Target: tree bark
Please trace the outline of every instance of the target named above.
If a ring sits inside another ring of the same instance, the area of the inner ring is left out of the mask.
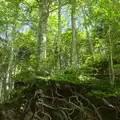
[[[110,36],[111,32],[111,28],[109,24],[109,31],[108,35],[109,43],[109,73],[110,83],[113,87],[114,83],[115,76],[114,73],[113,61],[112,48],[111,35]]]
[[[112,47],[111,34],[111,21],[110,23],[111,17],[111,6],[109,0],[108,1],[109,6],[108,11],[108,17],[109,29],[108,33],[109,47],[109,73],[110,83],[113,87],[114,83],[115,76],[114,73],[113,61],[113,57],[112,53],[113,55],[112,51]]]
[[[61,0],[58,0],[59,4],[58,13],[58,35],[57,48],[57,68],[60,69],[61,69],[62,64],[61,66],[61,60],[60,49],[61,35]]]
[[[77,0],[72,0],[72,8],[71,15],[72,29],[72,67],[75,68],[77,67],[77,57],[76,44],[76,20],[75,16],[76,4],[75,5],[76,1]]]
[[[48,0],[40,0],[42,1],[38,1],[39,7],[39,26],[38,41],[38,57],[41,61],[42,60],[46,58],[46,47],[47,49],[46,44],[46,37],[47,23],[48,18],[49,14],[49,9]]]
[[[14,67],[14,45],[16,36],[15,35],[15,29],[16,25],[13,25],[12,36],[13,39],[11,40],[10,49],[10,55],[8,64],[8,68],[6,74],[6,91],[10,90],[11,91],[14,87],[14,85],[12,79],[12,74]],[[9,96],[8,95],[6,99],[8,99]]]

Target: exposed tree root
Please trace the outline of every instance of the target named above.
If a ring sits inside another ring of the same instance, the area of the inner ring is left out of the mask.
[[[6,113],[4,112],[7,110],[3,110],[2,111],[2,115],[5,116],[3,120],[8,120],[6,119],[13,120],[105,120],[101,111],[104,109],[105,110],[112,110],[116,112],[115,120],[120,119],[119,117],[120,111],[119,106],[116,106],[108,102],[105,98],[101,99],[101,101],[102,105],[98,105],[94,104],[93,103],[88,97],[87,95],[83,95],[79,90],[75,89],[75,87],[65,85],[67,86],[56,86],[47,90],[39,89],[35,91],[34,96],[29,99],[24,100],[24,102],[20,103],[21,105],[19,108],[19,112],[14,111],[17,109],[8,109]]]
[[[85,97],[79,93],[77,93],[74,89],[67,87],[66,87],[68,94],[65,93],[66,91],[62,91],[62,88],[58,88],[56,87],[53,91],[53,89],[45,91],[44,91],[40,89],[36,91],[34,97],[29,100],[25,103],[24,107],[25,106],[22,112],[21,117],[23,114],[23,119],[25,119],[25,118],[29,120],[29,119],[42,120],[102,120],[102,118],[94,104],[93,104]],[[28,115],[31,111],[32,112],[32,116]],[[82,101],[86,102],[84,106],[84,104]],[[32,110],[35,108],[35,111]],[[89,106],[91,107],[88,107]]]

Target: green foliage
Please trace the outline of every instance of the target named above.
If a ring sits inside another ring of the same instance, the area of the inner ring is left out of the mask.
[[[92,0],[88,1],[82,0],[83,1],[77,0],[75,4],[76,9],[75,14],[76,19],[75,20],[76,30],[75,30],[77,57],[77,69],[72,69],[72,41],[71,10],[72,2],[70,1],[61,0],[61,4],[62,5],[58,6],[58,1],[50,1],[47,4],[48,9],[43,12],[48,12],[47,14],[48,20],[44,20],[47,24],[46,32],[42,32],[43,25],[40,30],[40,23],[44,23],[41,19],[39,20],[42,11],[39,11],[40,7],[37,1],[31,0],[1,0],[0,3],[0,62],[0,74],[1,78],[0,83],[1,86],[0,91],[2,93],[0,97],[4,96],[5,91],[3,89],[7,88],[7,79],[10,83],[10,81],[14,80],[14,82],[20,81],[25,82],[36,84],[35,81],[39,82],[41,79],[46,81],[52,79],[55,81],[66,81],[78,84],[79,83],[90,83],[93,89],[91,93],[99,96],[107,96],[107,92],[111,95],[119,94],[119,87],[120,85],[118,81],[120,72],[120,45],[119,43],[120,39],[119,35],[120,31],[120,26],[119,22],[120,16],[119,11],[120,1],[109,1],[109,5],[105,0]],[[44,42],[38,41],[38,35],[42,33],[41,37],[46,36],[46,59],[38,59],[38,50],[39,46],[42,46]],[[113,62],[113,66],[115,73],[116,78],[115,81],[115,90],[109,86],[109,79],[110,49]],[[61,25],[60,32],[61,30],[60,41],[58,46],[58,10],[59,6],[61,9]],[[93,55],[90,54],[90,48],[93,44]],[[57,51],[58,47],[60,49],[58,54]],[[28,86],[26,84],[25,90]],[[111,45],[109,40],[109,39],[111,40]],[[17,88],[18,93],[20,92]],[[92,57],[94,59],[92,62]],[[88,41],[91,40],[91,43]]]
[[[53,79],[57,81],[66,81],[77,84],[84,83],[82,84],[86,83],[93,82],[91,81],[95,79],[93,75],[95,74],[93,72],[92,74],[92,69],[88,69],[84,68],[82,69],[70,69],[63,72],[57,73],[52,76],[52,80]]]

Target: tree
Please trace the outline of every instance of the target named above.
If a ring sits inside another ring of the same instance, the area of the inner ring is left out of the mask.
[[[114,83],[114,80],[115,78],[113,64],[113,57],[112,53],[113,55],[112,51],[112,47],[111,34],[111,16],[112,18],[111,13],[111,5],[109,0],[108,1],[109,5],[108,12],[108,23],[109,25],[108,34],[109,48],[109,71],[110,83],[113,87]]]
[[[46,58],[46,37],[47,23],[48,18],[49,14],[50,1],[48,0],[39,0],[41,1],[37,0],[38,5],[39,9],[39,25],[38,40],[38,58],[42,60]]]
[[[118,1],[114,1],[96,0],[98,1],[90,0],[52,0],[2,0],[0,3],[0,52],[0,60],[2,61],[0,64],[0,73],[1,77],[0,84],[0,96],[2,100],[7,98],[8,93],[13,87],[13,79],[25,80],[36,76],[38,71],[49,71],[52,75],[60,72],[60,74],[69,69],[70,68],[76,70],[80,65],[81,69],[86,66],[86,69],[91,66],[95,64],[102,64],[106,60],[110,67],[105,69],[108,73],[108,77],[110,78],[110,84],[113,85],[115,76],[114,69],[115,67],[114,60],[120,64],[120,60],[119,49],[120,51],[119,43],[120,39],[119,36],[120,26],[119,22],[120,17],[119,12],[119,7],[120,3]],[[109,3],[109,7],[105,7],[108,6],[107,2]],[[107,70],[109,69],[109,72]]]
[[[72,25],[72,67],[75,68],[77,67],[77,57],[76,44],[76,19],[75,15],[76,5],[76,0],[72,0],[71,4],[72,3],[71,19]]]

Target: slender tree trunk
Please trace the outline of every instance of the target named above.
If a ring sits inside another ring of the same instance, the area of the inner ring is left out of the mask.
[[[112,16],[111,15],[111,8],[110,1],[108,0],[109,7],[108,10],[108,15],[109,29],[108,33],[109,47],[109,73],[110,83],[113,87],[114,83],[114,81],[115,77],[113,63],[113,58],[112,53],[113,55],[112,51],[112,47],[111,34],[111,24],[110,20]]]
[[[77,0],[72,0],[72,8],[71,15],[72,29],[72,67],[75,68],[77,67],[77,57],[76,44],[76,20],[75,16],[76,4],[75,5],[76,1]]]
[[[15,46],[16,32],[16,20],[18,16],[17,12],[18,12],[16,7],[16,10],[14,12],[16,13],[15,17],[13,21],[14,24],[12,26],[12,30],[11,35],[12,33],[11,39],[12,37],[10,44],[10,51],[9,58],[8,67],[6,73],[6,80],[3,82],[6,84],[5,88],[6,94],[4,98],[6,98],[4,100],[8,99],[9,95],[8,97],[8,91],[11,91],[14,87],[14,83],[12,79],[12,75],[15,68],[15,62],[17,61],[14,61],[15,53],[14,44]],[[19,7],[19,2],[18,5]]]
[[[5,31],[6,31],[5,35],[5,39],[3,41],[3,45],[2,43],[3,48],[2,53],[3,53],[2,60],[1,59],[3,66],[2,65],[0,69],[2,70],[0,71],[1,73],[0,79],[1,77],[0,84],[0,103],[4,102],[4,96],[8,96],[6,94],[6,68],[7,64],[6,63],[8,62],[6,58],[6,54],[7,44],[6,42],[8,38],[8,30],[7,32],[8,28],[8,25],[6,25],[6,27]]]
[[[15,36],[16,38],[15,33],[15,27],[17,26],[13,25],[12,36],[13,39],[12,39],[10,47],[10,55],[9,60],[8,67],[6,75],[6,90],[9,91],[7,90],[12,90],[14,86],[12,79],[12,74],[14,67],[14,61],[15,63],[14,58],[14,53],[15,55],[14,50]],[[7,97],[9,97],[8,95]],[[6,99],[7,99],[7,98],[6,97]]]
[[[5,65],[3,69],[2,67],[3,73],[3,75],[1,79],[2,79],[1,88],[2,86],[1,96],[2,94],[1,101],[1,102],[6,101],[8,97],[8,90],[11,90],[13,88],[11,87],[12,85],[11,86],[12,80],[12,67],[13,59],[12,58],[14,57],[11,57],[15,54],[12,52],[12,54],[10,49],[10,54],[8,55],[10,55],[9,59],[10,57],[9,61],[7,57],[6,59],[6,54],[5,56],[7,45],[6,41],[8,38],[8,32],[7,34],[8,25],[6,25],[6,35],[5,40],[3,46],[3,50],[4,48],[3,53],[4,57],[3,55],[3,61],[5,64],[3,65]],[[13,46],[11,41],[11,45],[12,49],[14,46]]]
[[[60,49],[61,35],[61,0],[57,1],[59,2],[58,15],[58,35],[57,48],[57,68],[60,69],[61,69],[62,64],[61,66],[61,60]]]
[[[111,28],[109,24],[109,31],[108,35],[109,43],[109,73],[110,83],[113,87],[114,83],[115,75],[114,74],[113,61],[112,51],[112,47],[111,34],[110,36],[111,32]]]
[[[38,57],[41,61],[42,60],[46,58],[46,36],[47,22],[49,14],[49,11],[48,0],[41,0],[41,2],[38,2],[39,6],[39,26],[38,41]]]
[[[10,55],[10,59],[9,60],[7,73],[6,80],[6,84],[7,84],[6,88],[7,90],[11,90],[13,85],[12,80],[12,75],[13,65],[14,51],[14,47],[13,42],[12,40],[11,46]]]

